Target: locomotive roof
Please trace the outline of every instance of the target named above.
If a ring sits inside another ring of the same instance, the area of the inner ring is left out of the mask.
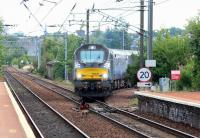
[[[112,49],[100,44],[85,44],[80,47],[76,49],[75,54],[76,52],[76,51],[80,49],[82,47],[88,46],[91,45],[96,45],[104,47],[106,49],[108,49],[111,54],[124,55],[128,55],[129,56],[133,54],[134,55],[139,55],[139,51],[135,50],[128,50],[116,49]]]
[[[129,56],[133,54],[133,55],[137,55],[140,53],[136,50],[129,50],[115,49],[109,49],[109,50],[112,54],[123,55],[128,55]]]

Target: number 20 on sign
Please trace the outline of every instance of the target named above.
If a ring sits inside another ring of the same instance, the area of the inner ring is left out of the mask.
[[[138,70],[137,74],[137,78],[142,82],[146,82],[150,80],[151,76],[151,71],[147,68],[142,68]]]

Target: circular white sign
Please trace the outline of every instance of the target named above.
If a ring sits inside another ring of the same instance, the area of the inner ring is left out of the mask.
[[[151,71],[147,68],[142,68],[138,70],[137,74],[137,78],[142,82],[146,82],[150,80],[151,76]]]

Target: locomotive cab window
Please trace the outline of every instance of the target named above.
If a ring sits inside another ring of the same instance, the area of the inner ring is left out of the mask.
[[[104,61],[104,51],[99,51],[101,50],[98,51],[94,50],[96,51],[91,50],[89,51],[81,51],[80,54],[80,61],[83,63],[93,63],[94,62],[99,63],[103,63]]]

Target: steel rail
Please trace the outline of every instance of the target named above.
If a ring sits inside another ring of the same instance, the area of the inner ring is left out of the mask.
[[[128,130],[133,132],[142,137],[147,138],[152,138],[152,137],[145,134],[144,133],[130,127],[126,125],[121,123],[121,122],[115,120],[102,114],[98,112],[93,109],[90,108],[89,110],[94,113],[99,115],[115,123],[124,128],[128,129]],[[75,103],[80,105],[80,102],[70,97],[59,92],[54,89],[50,88],[43,84],[38,83],[37,81],[33,80],[36,83],[41,86],[45,87],[45,88],[50,90],[70,100],[74,102],[75,102]],[[44,82],[47,82],[43,80],[41,80]],[[55,87],[58,85],[54,85]],[[39,78],[36,79],[40,80]],[[68,89],[63,88],[66,90]],[[49,83],[48,81],[47,83]],[[60,87],[59,85],[58,87]]]
[[[122,110],[122,109],[110,106],[103,102],[93,99],[93,100],[106,106],[110,108],[112,108],[118,111],[131,117],[137,118],[137,119],[142,121],[148,124],[151,124],[158,128],[167,130],[168,131],[172,134],[179,136],[183,136],[181,137],[185,136],[183,137],[198,138],[192,135],[179,130],[173,128],[162,124],[148,119],[140,116],[133,113],[127,112],[129,111]],[[65,90],[69,90],[60,86],[57,87],[61,88]],[[55,87],[58,86],[52,83],[49,84],[53,84]],[[43,80],[42,80],[42,81],[46,82]],[[30,76],[32,76],[31,74]],[[37,79],[39,79],[38,77]],[[47,83],[49,83],[48,81]]]
[[[16,93],[10,82],[7,75],[6,77],[5,75],[5,79],[14,95],[16,100],[18,101],[16,102],[20,104],[19,105],[24,113],[25,113],[26,118],[28,118],[28,122],[31,123],[32,128],[34,133],[37,137],[44,138],[43,134],[41,132],[37,126],[28,112],[24,106],[22,102]]]
[[[60,117],[67,123],[71,126],[77,131],[84,137],[87,138],[91,138],[81,130],[71,122],[62,115],[48,104],[38,96],[30,89],[26,86],[20,81],[16,79],[13,75],[9,74],[17,81],[26,89],[30,92],[38,99],[50,109],[56,114]]]
[[[23,73],[24,74],[31,77],[39,80],[54,86],[61,89],[65,91],[68,90],[66,91],[74,92],[74,91],[63,87],[48,81],[46,81],[43,79],[37,77],[29,74]]]
[[[94,100],[97,102],[102,104],[108,107],[109,108],[111,108],[128,116],[133,117],[138,119],[136,120],[140,120],[147,124],[153,125],[158,128],[163,130],[167,130],[168,132],[177,136],[179,136],[189,138],[198,138],[192,135],[181,131],[165,125],[159,123],[148,119],[135,114],[129,112],[115,107],[110,106],[103,102],[93,99]],[[72,98],[61,93],[60,93],[54,89],[47,87],[46,85],[40,84],[37,82],[35,82],[50,90],[55,92],[60,95],[77,103],[77,104],[81,104],[78,101]],[[48,82],[44,80],[28,74],[24,74],[27,75],[36,79],[52,85],[55,87],[57,87],[66,91],[67,91],[74,92],[72,91],[67,89],[52,83]],[[115,120],[106,116],[99,113],[93,109],[90,109],[91,111],[101,115],[102,116],[117,123],[117,122],[121,125],[123,125],[123,124]],[[143,137],[151,137],[149,136],[148,136],[144,134]],[[125,125],[124,127],[128,127],[126,128],[130,129],[130,127]],[[141,133],[136,130],[135,134],[136,133]]]
[[[95,111],[95,110],[90,108],[90,112],[91,111],[101,116],[102,116],[107,119],[112,121],[113,122],[117,123],[117,124],[122,126],[127,129],[132,131],[138,135],[144,138],[152,138],[152,137],[147,135],[144,133],[130,127],[129,126],[122,123],[112,118],[102,114],[97,111]]]
[[[155,126],[155,127],[163,130],[167,130],[170,133],[175,135],[179,137],[190,138],[199,138],[195,136],[184,132],[173,128],[162,124],[148,119],[140,116],[133,113],[127,112],[129,111],[122,110],[122,109],[111,106],[105,103],[94,99],[96,102],[100,104],[116,111],[119,113],[121,113],[125,115],[129,116],[138,120],[140,120],[145,123],[148,124]]]

